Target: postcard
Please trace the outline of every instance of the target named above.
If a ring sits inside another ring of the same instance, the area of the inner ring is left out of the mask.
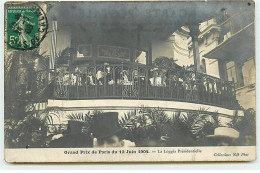
[[[24,2],[6,1],[5,6],[5,16],[2,17],[5,22],[4,83],[5,107],[4,114],[5,160],[12,163],[23,162],[166,162],[203,161],[254,161],[256,157],[256,84],[255,43],[255,1],[244,1],[239,1],[45,1],[28,1]]]

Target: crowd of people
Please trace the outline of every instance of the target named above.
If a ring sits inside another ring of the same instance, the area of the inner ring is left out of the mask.
[[[185,75],[183,72],[178,72],[173,69],[173,70],[155,67],[150,68],[136,67],[130,68],[126,66],[125,67],[117,66],[109,66],[109,64],[104,64],[104,66],[96,68],[88,67],[76,67],[70,70],[66,68],[61,68],[57,69],[57,82],[62,82],[63,85],[76,85],[80,86],[85,85],[111,85],[115,84],[120,85],[133,85],[138,82],[146,82],[152,86],[165,86],[169,85],[171,81],[177,81],[181,82],[191,80],[195,81],[195,73],[190,72]],[[176,74],[180,73],[180,75]]]
[[[66,86],[76,86],[80,87],[93,86],[101,86],[108,87],[113,85],[122,86],[131,86],[139,89],[139,93],[147,87],[165,88],[174,92],[173,95],[180,94],[193,95],[192,97],[199,97],[203,98],[204,93],[211,93],[214,95],[224,95],[228,97],[232,95],[232,87],[225,82],[219,79],[209,76],[205,74],[199,74],[193,71],[189,71],[184,69],[180,70],[158,67],[145,66],[133,66],[111,65],[105,63],[104,65],[90,66],[79,66],[70,69],[66,68],[61,68],[57,69],[56,80],[56,84]]]

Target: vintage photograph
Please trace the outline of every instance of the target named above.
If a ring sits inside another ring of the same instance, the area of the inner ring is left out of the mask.
[[[136,153],[160,154],[159,147],[165,153],[174,153],[176,148],[177,153],[199,153],[199,147],[225,148],[225,152],[215,154],[217,160],[230,154],[230,161],[235,160],[236,152],[233,147],[252,147],[256,145],[256,76],[255,53],[255,5],[253,1],[136,1],[101,2],[85,1],[12,2],[5,2],[5,17],[4,102],[4,130],[6,151],[24,151],[24,158],[27,151],[58,151],[65,148],[63,153],[68,157],[73,154],[86,154],[76,148],[96,150],[102,155],[108,154]],[[237,159],[247,160],[248,153],[238,152]],[[17,161],[14,155],[6,152],[7,160]],[[117,153],[108,152],[102,153],[104,149],[119,149]],[[199,160],[194,156],[194,161]],[[85,161],[89,161],[86,156]]]

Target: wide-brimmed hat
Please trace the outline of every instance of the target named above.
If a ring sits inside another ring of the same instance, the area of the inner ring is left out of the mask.
[[[239,132],[236,130],[232,128],[226,127],[217,127],[219,128],[215,128],[214,133],[213,135],[208,135],[205,137],[210,138],[226,138],[235,139],[239,138]]]
[[[155,71],[160,70],[156,67],[150,70],[151,71]]]

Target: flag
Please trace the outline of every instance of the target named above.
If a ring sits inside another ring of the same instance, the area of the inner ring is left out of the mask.
[[[57,21],[53,21],[52,28],[52,32],[53,30],[51,37],[51,47],[50,52],[49,65],[49,69],[53,69],[55,68],[56,54],[57,37]]]

